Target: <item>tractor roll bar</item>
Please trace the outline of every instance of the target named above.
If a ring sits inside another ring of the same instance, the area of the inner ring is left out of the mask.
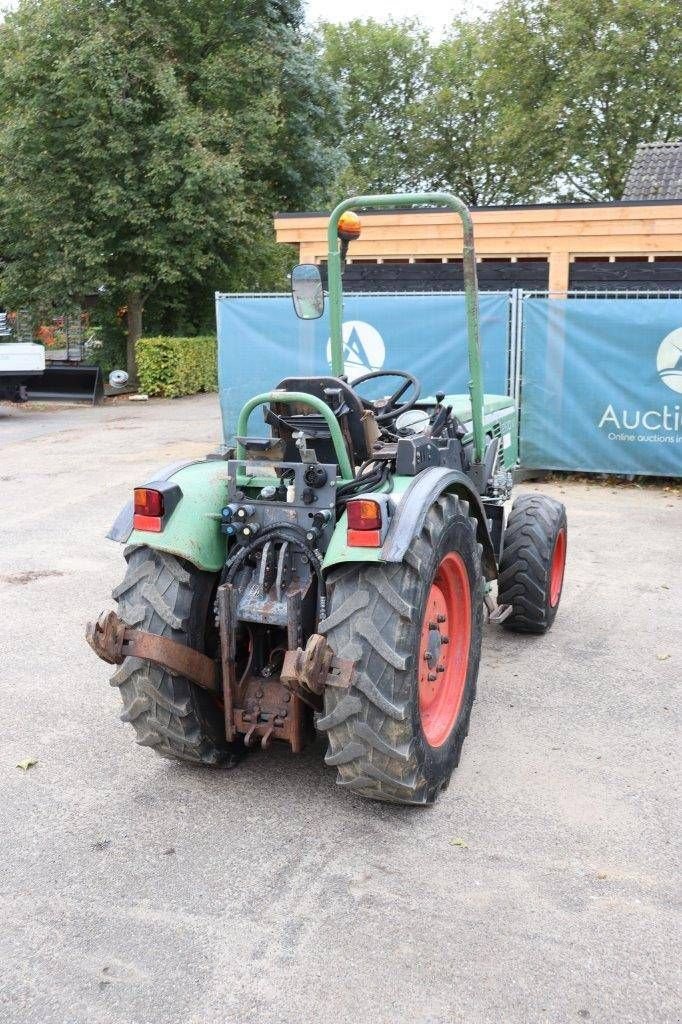
[[[354,480],[354,475],[339,423],[330,407],[321,399],[316,396],[304,393],[275,390],[252,397],[244,406],[240,412],[236,429],[237,438],[246,436],[250,414],[258,406],[278,402],[289,404],[299,403],[306,404],[322,415],[329,429],[341,475],[344,480]],[[243,460],[246,454],[244,446],[238,440],[236,454],[237,459]]]
[[[463,225],[463,264],[470,380],[469,387],[471,402],[475,461],[482,462],[485,448],[483,421],[483,380],[481,360],[477,277],[473,225],[470,213],[465,203],[455,196],[447,193],[406,193],[399,195],[382,195],[356,196],[343,201],[332,212],[328,226],[328,287],[329,291],[332,373],[338,376],[344,373],[342,326],[343,314],[342,270],[337,230],[339,218],[348,209],[416,206],[446,206],[458,214]]]

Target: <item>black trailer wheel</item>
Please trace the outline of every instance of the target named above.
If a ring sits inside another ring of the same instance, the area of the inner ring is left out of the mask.
[[[518,632],[541,634],[550,628],[557,614],[562,591],[567,547],[567,526],[566,511],[563,504],[545,495],[531,493],[521,495],[515,500],[504,534],[504,543],[498,582],[498,603],[511,605],[512,613],[504,622],[505,628]]]
[[[220,763],[228,757],[222,710],[210,693],[189,680],[142,659],[128,657],[113,675],[111,685],[119,687],[124,707],[122,721],[133,724],[139,745],[150,747],[163,756],[212,765]],[[119,605],[119,615],[127,624],[174,640],[203,651],[210,645],[212,613],[211,602],[216,583],[215,576],[171,555],[144,546],[126,550],[128,566],[124,581],[111,593]]]
[[[338,767],[338,783],[368,798],[407,804],[430,804],[447,785],[460,756],[476,691],[483,623],[483,583],[480,546],[476,539],[476,521],[470,517],[468,504],[451,495],[444,495],[430,507],[421,534],[413,539],[402,564],[355,564],[334,569],[328,576],[329,613],[321,628],[337,655],[357,662],[353,684],[347,691],[327,686],[324,696],[324,714],[316,724],[328,733],[329,747],[326,764]]]

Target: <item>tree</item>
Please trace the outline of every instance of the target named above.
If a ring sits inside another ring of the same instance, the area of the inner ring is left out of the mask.
[[[487,20],[487,63],[494,73],[502,94],[526,106],[528,141],[524,154],[537,145],[542,175],[549,169],[548,195],[562,199],[602,200],[620,198],[637,143],[674,138],[682,132],[682,27],[679,0],[506,0]]]
[[[678,0],[575,0],[548,11],[556,20],[554,31],[558,38],[558,67],[557,128],[563,128],[559,174],[564,176],[568,187],[558,182],[562,194],[590,199],[619,198],[638,143],[676,138],[682,131],[682,13]]]
[[[381,23],[370,20],[321,27],[324,66],[342,86],[345,109],[347,168],[340,174],[339,185],[345,192],[433,189],[454,189],[472,205],[530,198],[541,191],[543,182],[538,151],[539,127],[534,107],[543,82],[532,72],[522,93],[511,91],[491,56],[492,43],[485,19],[455,21],[443,41],[434,45],[416,19]]]
[[[325,24],[320,27],[324,70],[341,86],[344,106],[345,128],[342,143],[348,165],[339,171],[338,188],[347,193],[406,190],[415,186],[412,137],[414,129],[413,114],[424,93],[426,67],[429,51],[428,33],[413,19],[381,23],[371,20],[355,20],[343,25]]]
[[[431,44],[417,21],[390,22],[356,21],[346,26],[321,26],[325,66],[342,86],[347,118],[346,147],[349,163],[339,180],[346,191],[434,188],[455,190],[473,205],[560,199],[619,199],[637,143],[678,137],[682,132],[682,23],[679,0],[504,0],[484,17],[456,20],[442,41]]]
[[[298,203],[324,186],[329,170],[336,112],[333,89],[323,115],[317,96],[314,52],[301,40],[301,4],[296,0],[25,0],[0,28],[0,250],[4,256],[3,289],[14,303],[77,300],[101,288],[127,307],[127,367],[134,374],[134,346],[141,333],[144,305],[156,291],[181,292],[199,283],[235,275],[235,266],[258,263],[253,253],[270,244],[272,210]],[[289,134],[291,123],[307,124],[318,144],[306,144],[299,164]]]
[[[425,93],[414,115],[415,130],[411,140],[412,165],[417,176],[428,189],[453,190],[471,206],[534,200],[540,197],[548,185],[555,142],[539,102],[546,84],[546,73],[540,61],[516,64],[514,68],[515,83],[510,82],[511,66],[496,53],[496,39],[489,22],[480,19],[473,21],[455,21],[445,39],[432,49],[425,75]]]

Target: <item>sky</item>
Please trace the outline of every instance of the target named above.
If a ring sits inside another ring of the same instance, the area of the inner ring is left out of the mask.
[[[343,22],[358,18],[373,18],[380,21],[385,21],[390,17],[397,19],[408,17],[419,17],[424,24],[432,30],[438,32],[456,16],[490,10],[495,4],[495,0],[420,0],[350,0],[307,0],[308,18],[310,22],[321,20]]]

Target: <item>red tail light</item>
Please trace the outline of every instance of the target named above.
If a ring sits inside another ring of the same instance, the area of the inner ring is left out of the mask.
[[[381,507],[379,503],[370,499],[353,499],[347,503],[346,508],[348,521],[347,538],[347,546],[362,547],[381,547],[381,532],[382,520]]]
[[[381,508],[378,502],[370,499],[354,499],[347,502],[346,509],[348,517],[348,524],[349,528],[359,530],[371,530],[380,529],[382,523],[381,512]]]
[[[135,488],[134,493],[134,511],[133,524],[135,529],[150,532],[161,532],[163,528],[164,506],[164,497],[161,492],[148,488]]]

